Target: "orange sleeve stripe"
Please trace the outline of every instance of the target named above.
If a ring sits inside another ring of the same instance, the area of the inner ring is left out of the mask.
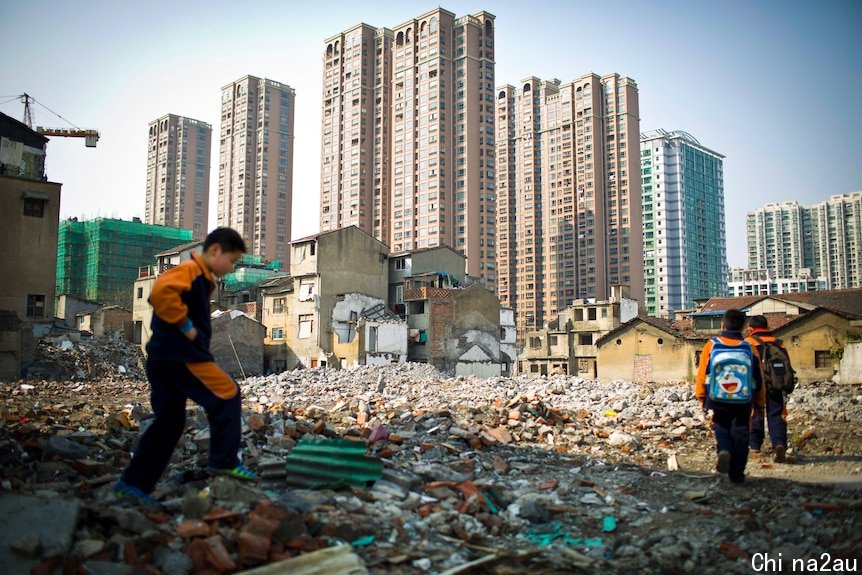
[[[156,281],[149,299],[155,314],[163,320],[171,324],[180,325],[185,322],[188,314],[188,306],[180,299],[183,292],[190,290],[192,283],[197,275],[196,268],[186,265],[180,265],[159,276]]]
[[[229,375],[225,372],[214,362],[187,362],[186,366],[205,386],[217,396],[222,399],[231,399],[237,395],[239,390],[238,386]]]
[[[707,394],[706,383],[706,373],[713,344],[712,340],[708,340],[704,345],[701,351],[695,387],[695,396],[698,398],[705,398]]]

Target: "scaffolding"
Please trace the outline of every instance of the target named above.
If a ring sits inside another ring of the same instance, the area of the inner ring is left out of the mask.
[[[279,272],[282,264],[278,260],[266,263],[262,256],[257,255],[245,254],[237,264],[234,272],[225,275],[222,281],[222,289],[227,292],[237,292],[245,290],[256,285]]]
[[[192,241],[192,230],[146,224],[136,220],[130,221],[102,218],[80,222],[73,218],[60,221],[58,245],[57,276],[57,294],[69,294],[106,304],[118,305],[131,310],[134,283],[138,276],[139,267],[151,264],[156,253]]]

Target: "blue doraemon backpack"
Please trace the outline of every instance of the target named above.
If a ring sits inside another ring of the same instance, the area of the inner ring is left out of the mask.
[[[717,402],[732,403],[746,403],[752,401],[754,383],[752,378],[754,362],[751,347],[747,342],[741,340],[738,344],[732,345],[726,344],[718,338],[711,338],[713,345],[710,356],[708,371],[708,394],[710,399]]]

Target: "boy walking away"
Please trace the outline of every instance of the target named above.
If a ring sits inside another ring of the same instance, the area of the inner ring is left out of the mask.
[[[742,330],[745,323],[745,314],[737,309],[729,309],[723,315],[721,335],[707,341],[701,353],[696,380],[695,394],[704,408],[713,411],[712,422],[718,451],[716,472],[727,473],[731,483],[740,484],[744,482],[749,448],[749,428],[752,405],[762,407],[765,397],[757,351],[747,342],[743,340]]]
[[[787,435],[786,415],[786,396],[792,392],[795,386],[795,373],[790,363],[789,357],[783,342],[775,337],[768,328],[767,319],[760,314],[749,318],[749,335],[746,339],[758,352],[761,361],[763,380],[766,391],[765,408],[755,408],[752,414],[750,441],[749,445],[752,452],[759,453],[765,438],[765,424],[768,423],[769,434],[774,454],[773,460],[777,463],[784,463],[786,459]]]
[[[155,503],[150,494],[167,465],[174,449],[185,428],[185,410],[188,397],[206,410],[211,432],[209,463],[210,471],[248,480],[256,479],[256,475],[239,463],[238,454],[241,438],[241,399],[238,384],[215,363],[209,348],[211,333],[209,300],[215,286],[215,278],[230,273],[246,249],[243,239],[234,229],[218,228],[210,233],[205,240],[202,253],[160,275],[155,282],[149,301],[153,307],[152,336],[147,345],[146,371],[151,388],[151,401],[155,418],[141,438],[130,463],[114,487],[115,497],[137,499],[144,503]]]

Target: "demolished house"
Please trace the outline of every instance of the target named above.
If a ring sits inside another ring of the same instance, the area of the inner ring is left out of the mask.
[[[76,314],[76,327],[78,331],[91,333],[94,338],[102,338],[117,332],[122,332],[127,339],[131,340],[133,333],[132,312],[119,306],[113,305],[108,305]]]
[[[331,319],[333,352],[340,362],[340,367],[344,368],[360,365],[381,365],[391,363],[404,363],[407,358],[407,323],[387,308],[384,301],[355,293],[350,293],[339,297],[333,309]]]
[[[210,349],[220,367],[236,379],[264,373],[264,337],[267,329],[253,318],[238,310],[213,312],[211,321],[212,333],[210,344]]]
[[[287,355],[287,370],[299,366],[312,368],[320,366],[339,367],[349,359],[336,353],[349,353],[358,360],[358,354],[351,346],[337,350],[333,347],[338,340],[331,323],[336,305],[344,300],[347,294],[355,294],[382,303],[386,301],[388,288],[387,279],[387,246],[354,225],[292,241],[291,274],[293,291],[287,302],[284,338],[285,344],[290,351]],[[353,309],[349,304],[340,308],[359,313],[362,309]]]

